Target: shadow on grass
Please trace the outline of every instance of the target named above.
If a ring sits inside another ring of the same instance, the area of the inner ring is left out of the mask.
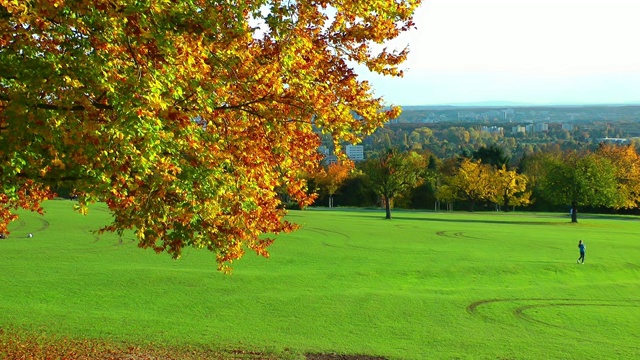
[[[435,212],[415,211],[402,209],[392,212],[392,220],[408,220],[438,222],[463,223],[500,224],[525,225],[564,225],[579,224],[583,220],[610,220],[633,221],[640,221],[640,217],[634,217],[627,215],[603,214],[594,214],[586,213],[578,215],[578,223],[572,223],[569,215],[562,213],[552,213],[546,214],[530,213],[480,212]],[[373,219],[386,220],[384,210],[367,208],[366,209],[344,208],[325,209],[323,208],[312,208],[303,211],[312,211],[343,212],[350,217]],[[534,218],[541,219],[554,219],[554,221],[548,220],[543,220],[537,221],[508,219],[513,216]],[[455,215],[466,214],[466,218],[462,219],[458,218],[447,218],[443,216]],[[499,217],[499,219],[472,219],[473,216]],[[295,212],[289,212],[289,217],[296,218]],[[430,217],[433,213],[441,216],[437,218]],[[406,214],[411,214],[414,216],[406,216]],[[425,217],[415,217],[420,215]]]
[[[471,223],[494,224],[528,225],[562,225],[571,224],[570,221],[563,222],[557,221],[524,221],[512,220],[474,219],[458,219],[436,218],[424,218],[401,216],[392,216],[392,220],[409,220],[416,221],[454,223]],[[370,215],[357,215],[354,217],[373,219],[386,220],[383,214],[375,214]]]

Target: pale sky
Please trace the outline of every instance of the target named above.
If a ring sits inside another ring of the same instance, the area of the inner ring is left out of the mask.
[[[506,101],[537,104],[640,103],[640,0],[424,0],[414,19],[418,29],[402,35],[391,47],[401,48],[408,44],[411,52],[408,61],[401,66],[405,71],[405,78],[395,79],[361,73],[362,78],[371,81],[377,95],[382,97],[391,105],[424,105],[495,101]]]

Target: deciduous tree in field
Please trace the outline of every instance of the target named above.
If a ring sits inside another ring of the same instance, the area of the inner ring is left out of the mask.
[[[598,149],[596,153],[612,162],[615,168],[615,177],[617,182],[618,194],[618,200],[614,206],[618,208],[635,208],[640,206],[640,157],[633,146],[616,146],[603,144]]]
[[[408,52],[381,50],[377,47],[413,26],[411,17],[420,0],[339,1],[329,0],[307,1],[206,1],[44,0],[24,1],[0,0],[0,229],[2,233],[13,216],[9,210],[19,207],[40,209],[39,202],[52,196],[50,188],[70,182],[79,195],[79,211],[86,212],[88,203],[105,200],[115,219],[102,230],[121,232],[133,228],[142,247],[168,253],[177,259],[186,245],[213,251],[221,270],[249,248],[265,256],[271,240],[260,236],[294,229],[283,217],[276,188],[283,187],[302,204],[309,202],[302,174],[317,167],[318,127],[337,141],[357,142],[361,134],[367,134],[400,113],[398,108],[384,109],[382,99],[375,98],[367,82],[359,81],[350,64],[363,64],[374,72],[395,76],[402,75],[398,67]]]
[[[424,172],[424,181],[430,188],[434,196],[434,210],[439,210],[440,206],[440,200],[437,196],[438,190],[441,184],[441,175],[438,168],[441,166],[442,162],[436,156],[432,154],[428,154],[427,166]]]
[[[492,200],[494,203],[502,206],[504,211],[508,211],[509,206],[524,206],[530,203],[531,192],[527,190],[527,177],[523,174],[519,174],[515,171],[511,170],[507,170],[506,165],[502,165],[502,168],[493,171],[493,178],[492,182],[495,188],[495,192],[492,196]]]
[[[435,196],[438,202],[444,202],[446,203],[447,212],[453,210],[453,204],[458,198],[457,190],[449,185],[449,181],[456,173],[459,166],[459,159],[452,157],[443,160],[440,164],[436,165],[436,169],[427,170],[435,173]],[[439,210],[439,203],[436,203],[436,210]],[[430,164],[432,168],[434,166]]]
[[[386,151],[380,152],[377,157],[371,158],[362,163],[361,168],[364,173],[368,176],[371,186],[384,199],[386,214],[386,219],[391,219],[391,203],[395,197],[419,185],[423,180],[423,174],[426,164],[424,157],[414,152],[402,152],[395,149],[389,149]]]
[[[330,163],[326,168],[321,168],[314,178],[317,185],[329,195],[329,207],[333,208],[333,196],[338,190],[342,184],[348,177],[354,166],[353,162],[346,160]]]
[[[453,193],[456,199],[467,200],[470,205],[470,211],[474,210],[475,204],[479,201],[487,201],[492,199],[495,195],[497,191],[493,176],[493,169],[488,165],[483,164],[479,161],[470,160],[465,158],[460,162],[459,166],[453,175],[445,178],[446,190],[443,194],[446,194],[449,198]]]
[[[556,155],[548,154],[542,158],[542,166],[538,169],[542,172],[538,176],[537,185],[542,197],[551,203],[557,205],[569,204],[571,208],[571,222],[577,222],[577,212],[579,206],[614,206],[618,200],[617,183],[615,176],[615,168],[609,159],[593,153],[585,153],[569,152]]]

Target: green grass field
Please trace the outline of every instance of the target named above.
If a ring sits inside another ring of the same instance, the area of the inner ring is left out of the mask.
[[[217,273],[213,254],[188,248],[180,260],[138,249],[131,234],[121,239],[113,234],[98,236],[91,232],[107,222],[110,216],[104,207],[95,205],[86,218],[72,211],[72,201],[46,202],[47,216],[27,213],[11,225],[11,238],[0,241],[0,328],[16,329],[33,335],[96,339],[133,344],[251,350],[292,358],[303,358],[304,353],[369,354],[395,359],[640,359],[640,218],[632,217],[579,214],[579,224],[571,224],[567,214],[393,212],[394,220],[385,220],[383,211],[313,210],[290,212],[290,220],[303,225],[303,230],[277,238],[268,260],[250,253],[234,265],[232,276]],[[587,244],[586,264],[576,265],[579,238]]]

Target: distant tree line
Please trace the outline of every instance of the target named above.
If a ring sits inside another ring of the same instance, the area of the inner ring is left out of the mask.
[[[476,210],[509,211],[516,209],[542,211],[565,211],[570,214],[573,222],[578,222],[578,211],[621,212],[638,214],[640,203],[640,155],[635,147],[602,144],[593,151],[587,149],[562,151],[551,148],[525,155],[515,162],[497,145],[482,147],[473,152],[460,154],[443,158],[425,150],[390,148],[376,152],[365,161],[355,164],[348,162],[331,164],[318,174],[308,174],[310,188],[319,194],[314,206],[385,207],[387,218],[391,218],[391,208],[447,210]]]
[[[637,123],[621,122],[614,123],[596,122],[574,126],[571,130],[563,129],[561,123],[548,123],[548,130],[513,134],[512,127],[519,124],[513,123],[497,123],[459,122],[452,127],[452,123],[418,124],[414,123],[392,124],[379,129],[364,141],[365,152],[367,157],[388,148],[395,148],[420,152],[429,152],[440,158],[445,158],[461,155],[469,157],[471,153],[483,147],[497,146],[501,148],[507,156],[515,162],[524,156],[528,156],[540,152],[577,151],[587,150],[595,151],[598,145],[598,138],[628,138],[632,146],[640,149],[640,140],[633,137],[639,135],[631,129],[637,129]],[[503,132],[490,132],[482,129],[486,125],[503,127]]]

